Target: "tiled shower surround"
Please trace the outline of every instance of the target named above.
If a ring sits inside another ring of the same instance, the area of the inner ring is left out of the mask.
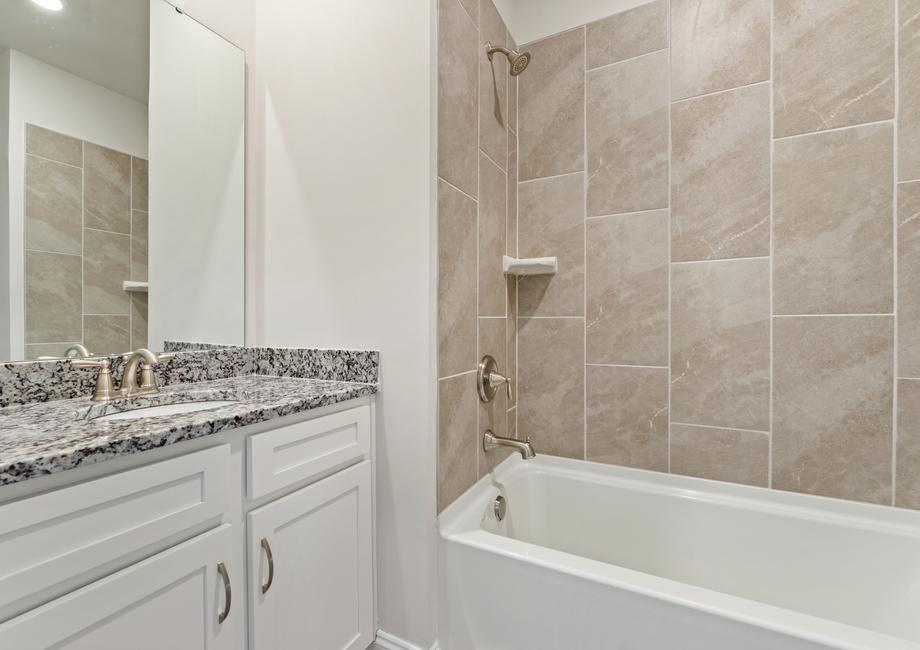
[[[661,0],[528,44],[534,60],[518,81],[518,128],[510,130],[509,152],[519,151],[517,196],[508,197],[507,247],[523,256],[558,255],[560,270],[556,277],[521,279],[508,317],[510,349],[517,351],[517,429],[543,453],[862,501],[920,509],[920,0]],[[482,239],[491,214],[483,209],[483,180],[476,184],[475,117],[461,102],[471,102],[475,28],[458,0],[441,0],[440,122],[441,362],[440,380],[440,507],[444,507],[488,469],[478,451],[477,399],[471,367],[478,351],[469,313],[476,311],[476,211],[478,195],[478,269],[499,269],[500,260]]]
[[[72,343],[81,343],[97,354],[116,353],[147,346],[147,294],[124,292],[123,280],[147,281],[147,160],[29,124],[26,129],[25,287],[26,359],[45,355],[60,356]]]

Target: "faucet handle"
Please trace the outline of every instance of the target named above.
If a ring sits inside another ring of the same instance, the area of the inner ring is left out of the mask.
[[[480,400],[485,403],[491,402],[494,398],[499,386],[505,385],[508,398],[510,402],[513,396],[511,378],[504,376],[497,372],[497,363],[493,357],[489,355],[485,355],[482,359],[479,365],[477,380],[477,384]]]
[[[81,359],[69,362],[71,367],[79,369],[99,369],[99,371],[92,400],[98,402],[107,402],[121,395],[115,389],[111,369],[111,363],[108,359],[92,360]]]

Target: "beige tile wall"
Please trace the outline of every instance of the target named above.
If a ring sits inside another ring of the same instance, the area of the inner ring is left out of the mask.
[[[438,237],[439,259],[438,323],[439,337],[438,400],[439,414],[438,505],[443,509],[507,455],[481,452],[481,433],[489,428],[499,435],[516,435],[516,394],[510,403],[502,392],[488,406],[479,402],[476,386],[476,369],[482,355],[490,354],[497,360],[500,371],[516,378],[516,285],[502,274],[502,254],[515,254],[518,238],[516,214],[518,168],[516,127],[518,98],[516,80],[509,76],[507,59],[496,55],[490,63],[486,55],[486,44],[515,46],[492,0],[439,0],[438,197]],[[583,221],[578,214],[570,224],[563,215],[547,214],[547,225],[583,256]],[[574,238],[567,230],[575,228]]]
[[[40,127],[26,125],[26,203],[25,226],[26,272],[26,358],[62,354],[72,343],[82,343],[95,353],[118,353],[147,345],[147,294],[131,294],[123,291],[123,280],[147,280],[147,161]]]
[[[561,269],[554,278],[522,278],[506,324],[507,358],[520,380],[516,427],[544,453],[855,500],[920,508],[920,85],[920,0],[659,0],[525,46],[535,57],[517,83],[519,129],[509,130],[509,207],[505,249],[519,245],[521,255],[558,255]],[[457,438],[479,450],[470,405],[462,425],[442,419],[441,508],[491,466],[464,449],[465,472],[458,472]],[[450,365],[457,323],[442,321],[442,377],[471,372],[477,357],[468,341],[458,364]],[[467,261],[465,291],[451,291],[452,312],[472,333],[476,270],[484,267]],[[459,1],[442,0],[442,48],[461,29],[473,32],[477,18],[458,13]],[[457,378],[442,380],[442,416],[468,397]],[[466,160],[474,160],[476,114],[466,119],[468,137],[442,133],[441,144],[463,140]],[[445,265],[457,256],[456,238],[442,239],[442,289]],[[479,223],[479,254],[498,247]],[[465,192],[467,221],[476,218],[476,190]],[[451,182],[455,158],[448,152],[441,179]],[[454,87],[442,90],[441,101],[464,93]],[[447,12],[461,24],[444,33]],[[473,81],[469,92],[488,91],[489,85]]]

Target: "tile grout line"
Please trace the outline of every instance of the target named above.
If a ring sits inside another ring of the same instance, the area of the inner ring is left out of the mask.
[[[530,183],[555,179],[585,173],[585,169],[570,172],[528,179],[523,179],[523,180],[519,178],[518,183],[520,185]]]
[[[586,216],[587,220],[621,217],[626,216],[637,215],[651,213],[669,209],[668,205],[660,207],[626,212],[615,213],[591,216]]]
[[[772,318],[776,319],[787,318],[837,318],[858,317],[862,318],[879,317],[894,317],[896,313],[820,313],[818,314],[773,314]]]
[[[775,347],[774,314],[775,310],[774,279],[774,180],[775,114],[774,96],[775,86],[774,57],[774,9],[772,1],[770,5],[769,61],[770,65],[769,74],[769,192],[769,259],[768,264],[769,312],[768,372],[769,377],[768,408],[768,430],[767,487],[773,489],[774,423],[774,367]]]
[[[630,62],[650,55],[660,53],[670,48],[667,46],[663,47],[626,58],[589,68],[587,64],[587,52],[585,54],[585,74],[603,70],[622,64]],[[585,43],[585,49],[587,50],[587,43]]]
[[[693,427],[716,430],[725,430],[736,431],[746,433],[751,433],[769,436],[771,435],[770,431],[743,428],[727,426],[710,425],[682,422],[672,422],[672,424],[679,426]]]
[[[587,366],[594,367],[603,367],[626,368],[647,369],[664,370],[669,368],[669,366],[654,366],[650,365],[628,364],[606,363],[586,363]]]
[[[482,74],[482,28],[481,3],[477,1],[477,8],[478,16],[475,27],[476,37],[476,99],[476,139],[475,143],[477,176],[476,174],[477,196],[482,198],[482,184],[481,180],[482,168],[481,160],[482,128],[481,110],[482,96],[481,90]],[[479,279],[481,262],[480,239],[482,200],[476,202],[476,262],[475,269],[476,291],[476,328],[475,355],[474,364],[478,364],[481,357],[480,340],[480,292],[481,288]],[[473,440],[473,450],[475,454],[475,471],[473,485],[479,480],[481,456],[479,452],[478,440],[481,433],[483,410],[477,401],[475,405],[476,411],[476,428]]]
[[[894,1],[894,90],[893,147],[893,185],[892,208],[893,283],[892,292],[894,315],[892,364],[893,368],[891,460],[891,506],[897,506],[897,456],[899,433],[898,421],[899,399],[899,317],[900,307],[898,298],[899,288],[899,222],[898,218],[899,206],[899,129],[900,105],[900,0]]]
[[[746,257],[724,258],[715,259],[675,261],[670,262],[671,265],[681,265],[702,264],[719,263],[758,260],[764,260],[769,259],[769,255],[764,256],[752,256]]]
[[[478,199],[475,198],[446,179],[439,175],[436,178],[451,188],[462,194],[466,197],[475,202],[478,203]],[[477,192],[478,190],[478,161],[477,163]]]
[[[587,114],[588,92],[588,79],[589,73],[587,61],[587,25],[583,25],[582,29],[583,45],[583,123],[582,131],[583,143],[583,158],[582,165],[584,172],[582,179],[583,183],[583,217],[582,221],[583,237],[583,311],[584,318],[583,327],[583,362],[582,366],[583,374],[583,408],[582,413],[583,435],[582,458],[588,460],[588,425],[587,421],[588,413],[588,372],[587,342],[588,302],[587,293],[588,275],[587,232],[588,200],[588,123]]]
[[[667,313],[668,319],[667,342],[667,366],[668,380],[667,391],[667,472],[672,474],[672,364],[672,271],[673,249],[671,226],[673,217],[672,192],[672,151],[673,143],[672,122],[673,90],[672,67],[672,1],[668,0],[666,22],[668,50],[668,148],[667,154],[668,164],[668,204],[667,237],[668,260],[667,271]]]
[[[674,99],[673,96],[670,100],[672,104],[680,103],[727,93],[769,83],[771,79],[770,77],[762,80],[722,89],[685,97],[678,98]],[[772,22],[771,24],[771,34],[772,32]]]
[[[65,166],[69,168],[75,169],[79,169],[82,171],[83,167],[50,158],[26,151],[26,161],[30,157],[40,160],[57,164]],[[81,156],[82,154],[82,146],[81,148]]]
[[[882,125],[887,124],[893,124],[895,118],[891,118],[883,119],[837,127],[782,136],[774,137],[775,141],[785,141],[794,139],[810,137],[823,134],[838,132],[865,127]]]

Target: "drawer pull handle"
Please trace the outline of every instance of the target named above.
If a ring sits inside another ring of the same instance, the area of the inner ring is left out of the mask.
[[[265,552],[268,562],[268,567],[269,573],[267,582],[261,586],[261,593],[264,594],[269,590],[273,583],[274,577],[274,567],[273,554],[267,538],[261,538],[261,547]]]
[[[229,576],[224,561],[217,564],[217,569],[224,584],[225,601],[224,610],[219,614],[218,623],[221,624],[225,621],[231,610],[232,598],[232,590]]]

